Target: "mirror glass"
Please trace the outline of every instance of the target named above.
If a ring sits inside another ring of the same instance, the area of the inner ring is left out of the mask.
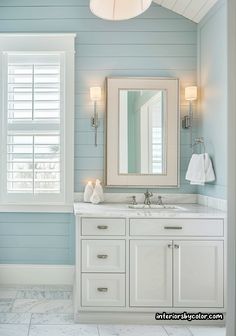
[[[179,187],[179,81],[175,78],[137,77],[112,77],[107,79],[107,103],[106,126],[106,186],[113,187],[147,187],[151,188],[160,187]]]
[[[119,92],[119,174],[152,175],[162,175],[166,173],[166,130],[165,128],[166,122],[167,90],[129,89],[120,89]]]

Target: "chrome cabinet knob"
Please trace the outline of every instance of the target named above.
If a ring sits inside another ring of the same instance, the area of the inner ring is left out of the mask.
[[[98,254],[97,257],[99,259],[107,259],[108,257],[108,255],[104,255],[100,254],[102,255]]]
[[[108,226],[106,225],[99,225],[96,227],[100,230],[104,230],[108,229]]]
[[[164,229],[167,230],[181,230],[184,229],[180,226],[165,226]]]
[[[104,287],[100,287],[96,289],[100,292],[107,292],[108,290],[109,289]]]

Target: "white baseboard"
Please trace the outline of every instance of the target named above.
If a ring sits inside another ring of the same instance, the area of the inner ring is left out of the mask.
[[[6,264],[2,264],[0,267],[0,285],[72,285],[74,280],[74,265],[26,265]]]

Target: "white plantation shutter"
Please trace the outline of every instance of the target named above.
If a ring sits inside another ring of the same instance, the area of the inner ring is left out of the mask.
[[[63,117],[64,111],[64,65],[62,53],[48,54],[18,54],[10,53],[4,55],[5,61],[5,116],[6,138],[5,145],[6,163],[5,168],[6,192],[9,196],[18,195],[20,197],[25,197],[25,200],[43,200],[46,194],[46,198],[52,194],[51,198],[56,201],[60,200],[63,193],[64,179]],[[12,197],[14,200],[18,197]]]
[[[32,205],[32,211],[46,211],[54,205],[61,210],[66,209],[71,209],[73,202],[74,142],[74,76],[75,34],[0,34],[0,130],[0,204],[9,204],[11,208],[15,205]],[[40,206],[34,208],[35,204]]]

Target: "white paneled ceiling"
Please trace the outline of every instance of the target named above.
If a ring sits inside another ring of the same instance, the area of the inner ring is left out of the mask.
[[[152,0],[155,2],[160,5],[173,11],[195,22],[199,23],[201,20],[216,3],[219,0]]]

